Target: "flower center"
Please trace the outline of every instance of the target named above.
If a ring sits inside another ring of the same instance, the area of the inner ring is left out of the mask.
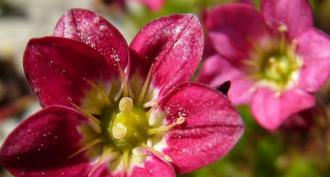
[[[166,121],[166,113],[159,109],[155,101],[155,94],[150,86],[151,68],[145,82],[140,81],[140,77],[132,77],[129,84],[123,76],[121,80],[113,80],[110,86],[103,82],[94,82],[85,80],[92,87],[85,92],[85,97],[82,101],[81,105],[72,104],[79,110],[89,119],[88,123],[82,125],[78,128],[83,137],[82,147],[76,152],[68,156],[71,158],[81,153],[85,152],[92,159],[97,159],[90,173],[91,174],[102,164],[107,164],[111,172],[121,171],[122,176],[129,172],[132,166],[137,165],[141,165],[146,160],[148,155],[153,154],[167,161],[171,161],[171,158],[161,152],[166,146],[164,138],[168,131],[178,125],[184,123],[185,119],[182,115],[178,115],[177,120],[168,124]]]
[[[112,119],[108,128],[108,132],[112,140],[117,148],[122,149],[126,149],[130,150],[137,146],[146,142],[148,138],[148,132],[149,126],[147,117],[145,111],[141,108],[137,107],[133,105],[133,100],[128,97],[123,97],[119,102],[119,113],[115,114]]]
[[[248,71],[249,75],[256,80],[261,84],[265,85],[270,86],[279,91],[280,91],[289,87],[296,81],[298,74],[299,69],[302,65],[302,61],[296,53],[296,47],[294,42],[289,42],[282,33],[281,39],[275,39],[269,40],[264,43],[260,43],[256,45],[254,52],[250,56],[252,60],[248,62]]]

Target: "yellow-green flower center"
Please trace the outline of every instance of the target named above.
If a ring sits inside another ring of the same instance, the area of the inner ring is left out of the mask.
[[[261,84],[267,85],[272,87],[278,91],[280,91],[289,87],[296,81],[299,69],[302,65],[302,61],[296,53],[296,47],[294,42],[288,41],[285,37],[283,32],[280,38],[268,40],[255,45],[255,50],[251,53],[249,61],[247,62],[248,66],[247,65],[249,75],[254,79]]]
[[[148,136],[148,130],[149,128],[148,119],[144,110],[144,109],[137,107],[133,105],[133,100],[128,97],[123,97],[119,103],[119,112],[113,116],[108,128],[108,132],[112,140],[117,148],[126,149],[132,149],[135,147],[147,142]]]

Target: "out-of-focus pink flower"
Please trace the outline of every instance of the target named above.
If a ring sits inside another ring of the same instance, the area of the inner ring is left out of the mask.
[[[43,107],[41,111],[30,117],[11,133],[0,150],[0,164],[16,176],[25,177],[56,177],[60,176],[73,177],[115,177],[122,176],[145,177],[171,177],[178,173],[186,173],[209,164],[223,156],[235,145],[243,131],[243,124],[238,113],[223,94],[198,83],[188,83],[201,58],[203,47],[203,38],[202,29],[197,17],[190,14],[175,15],[161,18],[148,24],[137,35],[129,47],[119,31],[103,18],[87,10],[73,9],[61,17],[55,29],[54,36],[33,39],[28,43],[24,57],[24,68],[27,79]]]
[[[230,80],[232,85],[229,91],[229,98],[236,104],[250,104],[253,114],[261,125],[265,128],[272,130],[276,129],[283,121],[291,115],[301,111],[314,105],[314,98],[311,94],[319,89],[328,80],[330,69],[330,38],[313,27],[312,14],[307,0],[263,0],[261,6],[261,12],[257,11],[253,6],[241,4],[230,4],[216,7],[205,13],[205,23],[210,41],[217,53],[207,59],[201,71],[199,81],[215,86],[219,85],[225,81]]]
[[[165,0],[135,0],[138,1],[143,4],[144,4],[149,8],[151,9],[149,10],[155,11],[159,10],[163,7]]]
[[[165,2],[165,0],[102,0],[103,3],[111,5],[112,4],[116,4],[122,8],[125,9],[127,5],[127,3],[130,3],[134,1],[144,5],[150,9],[150,10],[155,11],[161,10]]]

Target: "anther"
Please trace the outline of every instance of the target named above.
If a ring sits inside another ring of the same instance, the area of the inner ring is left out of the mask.
[[[122,112],[128,112],[132,110],[134,105],[133,104],[133,100],[129,97],[123,97],[119,102],[119,110]]]
[[[270,56],[269,61],[272,65],[276,64],[276,58],[275,57],[271,57]]]
[[[288,28],[287,30],[287,26],[283,25],[280,25],[278,28],[279,31],[282,32],[287,32]]]
[[[112,133],[113,137],[117,139],[121,139],[125,137],[127,133],[127,128],[125,127],[126,126],[120,123],[117,123],[112,129]]]
[[[181,116],[176,120],[176,124],[179,125],[184,123],[185,121],[185,117]]]

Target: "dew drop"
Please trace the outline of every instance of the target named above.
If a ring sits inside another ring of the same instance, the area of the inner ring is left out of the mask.
[[[107,28],[107,26],[103,25],[102,24],[99,28],[100,31],[105,31]]]
[[[94,23],[98,23],[100,21],[100,17],[95,17],[93,21]]]
[[[41,89],[37,87],[32,90],[37,94],[41,92]]]

